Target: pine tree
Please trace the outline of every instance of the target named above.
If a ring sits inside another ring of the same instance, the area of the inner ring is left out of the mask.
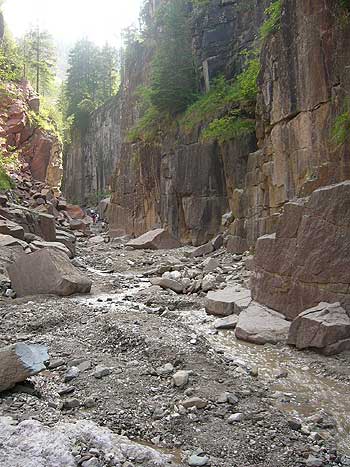
[[[22,50],[23,58],[23,75],[31,81],[35,86],[37,93],[42,95],[49,94],[52,88],[55,78],[56,53],[52,37],[47,31],[40,31],[39,27],[31,30],[20,40],[20,46]]]
[[[152,68],[152,95],[151,100],[154,106],[160,111],[175,114],[185,110],[194,100],[196,95],[197,87],[196,77],[191,46],[191,36],[185,0],[173,0],[160,9],[159,15],[159,30],[160,38],[158,41],[158,46]]]

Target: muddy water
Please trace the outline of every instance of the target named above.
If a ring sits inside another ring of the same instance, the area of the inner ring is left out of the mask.
[[[205,337],[213,348],[220,351],[243,367],[250,368],[254,367],[258,369],[260,382],[269,386],[273,395],[278,408],[294,416],[299,416],[303,418],[323,412],[331,415],[336,420],[338,433],[337,438],[339,451],[344,454],[350,455],[350,389],[349,384],[318,373],[310,364],[323,358],[312,354],[306,354],[287,347],[280,347],[271,345],[259,346],[239,341],[234,336],[234,332],[230,331],[220,332],[216,334],[213,331],[213,319],[207,316],[204,310],[199,311],[179,312],[179,320],[186,323],[197,333]],[[98,309],[128,311],[132,310],[145,311],[147,307],[134,299],[132,295],[151,285],[147,280],[137,279],[134,275],[126,292],[115,294],[97,294],[79,298],[80,302]],[[287,378],[276,379],[276,373],[282,369],[287,370],[288,374]]]
[[[333,416],[337,423],[337,438],[339,451],[349,456],[350,452],[350,389],[348,384],[319,374],[308,365],[307,359],[300,359],[300,353],[291,348],[268,345],[260,346],[239,341],[234,336],[234,332],[227,331],[214,335],[206,335],[214,348],[219,348],[224,351],[226,356],[231,357],[250,368],[254,365],[258,370],[260,380],[265,381],[269,384],[275,397],[278,408],[291,414],[303,418],[319,413],[323,411]],[[280,369],[285,369],[289,372],[286,378],[276,379],[276,375]]]

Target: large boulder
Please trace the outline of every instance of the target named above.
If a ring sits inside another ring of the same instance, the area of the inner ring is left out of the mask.
[[[0,215],[10,221],[17,224],[23,228],[25,232],[34,234],[50,242],[56,240],[56,225],[54,216],[44,213],[29,209],[25,207],[17,205],[12,205],[8,208],[4,207],[0,208]]]
[[[52,294],[62,296],[68,296],[77,293],[90,293],[92,282],[83,276],[70,262],[66,254],[51,248],[46,248],[31,254],[20,257],[16,262],[10,265],[7,269],[12,285],[18,297],[40,294]]]
[[[238,314],[244,309],[251,303],[251,295],[250,290],[246,289],[239,290],[235,287],[226,287],[225,289],[213,292],[209,292],[206,298],[205,302],[205,306],[207,313],[214,315],[221,316],[228,316],[232,314]]]
[[[166,249],[171,249],[178,248],[181,246],[180,242],[170,235],[168,231],[164,229],[156,229],[146,233],[135,239],[129,241],[127,245],[135,249],[149,249],[153,250]]]
[[[246,309],[242,311],[239,317],[235,333],[237,338],[246,341],[258,344],[263,344],[270,343],[274,344],[287,341],[290,324],[284,317],[283,315],[256,303],[252,302]]]
[[[1,218],[1,215],[0,217],[0,234],[7,235],[23,240],[24,240],[24,231],[23,227],[4,218]]]
[[[24,343],[18,343],[6,347],[0,348],[0,392],[12,388],[16,383],[24,381],[29,377],[38,373],[46,368],[44,362],[48,360],[47,347],[40,345],[28,345]]]
[[[323,302],[314,307],[304,311],[293,322],[290,328],[288,339],[288,343],[295,346],[299,349],[303,349],[310,348],[319,349],[326,354],[334,354],[344,350],[350,350],[350,319],[345,310],[341,307],[340,303],[335,303],[331,304]]]
[[[322,302],[334,303],[339,302],[349,313],[350,309],[350,295],[349,291],[350,271],[350,180],[341,183],[321,188],[313,192],[309,198],[297,200],[286,204],[278,226],[276,234],[260,237],[257,243],[251,286],[253,299],[282,313],[291,320],[304,311]]]

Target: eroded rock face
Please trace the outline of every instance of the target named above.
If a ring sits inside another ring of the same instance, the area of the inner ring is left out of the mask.
[[[12,285],[18,297],[40,294],[52,294],[60,296],[68,296],[77,293],[90,293],[92,282],[83,276],[70,262],[66,254],[55,249],[45,248],[34,253],[22,256],[7,268]]]
[[[282,313],[291,320],[303,311],[316,305],[322,301],[330,303],[340,302],[346,310],[350,311],[350,295],[349,291],[350,275],[350,213],[350,180],[338,184],[321,188],[313,192],[309,199],[300,200],[286,205],[276,234],[260,237],[257,243],[252,280],[252,293],[253,299]]]
[[[23,80],[20,84],[7,84],[3,90],[0,90],[0,105],[2,112],[0,119],[0,132],[4,139],[0,145],[5,154],[9,146],[14,147],[20,152],[24,159],[29,165],[32,174],[35,179],[45,182],[58,192],[60,188],[63,171],[62,166],[62,146],[57,137],[39,126],[33,122],[33,118],[29,118],[30,112],[39,112],[39,101],[37,96],[27,81]]]
[[[284,2],[280,31],[272,36],[263,44],[259,82],[257,139],[260,150],[250,155],[248,159],[245,188],[239,195],[240,212],[232,234],[246,238],[249,245],[254,245],[258,237],[275,232],[281,207],[288,201],[310,195],[315,189],[350,178],[349,142],[342,146],[336,146],[332,140],[331,132],[336,116],[344,112],[344,103],[350,91],[350,80],[348,70],[350,62],[350,50],[347,45],[350,39],[350,23],[342,26],[345,13],[340,4],[329,0],[289,0]]]

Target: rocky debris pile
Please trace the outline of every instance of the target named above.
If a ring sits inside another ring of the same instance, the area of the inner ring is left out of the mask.
[[[347,239],[350,235],[350,180],[337,184],[321,188],[313,192],[309,198],[301,199],[286,204],[278,225],[276,234],[263,236],[257,241],[252,280],[252,293],[253,299],[282,313],[289,319],[293,319],[301,313],[321,302],[335,303],[339,301],[348,313],[350,309],[350,295],[349,291],[350,275],[350,243]]]
[[[31,175],[27,164],[23,164],[22,169],[13,175],[15,186],[10,192],[0,194],[0,288],[2,293],[9,297],[13,297],[14,293],[8,280],[7,270],[9,265],[15,262],[25,255],[49,248],[62,253],[72,259],[76,253],[76,242],[82,240],[90,234],[90,226],[92,221],[79,206],[68,204],[61,195],[43,182],[35,181]],[[28,277],[35,278],[33,269]],[[32,293],[34,294],[37,288],[34,287]],[[30,260],[30,264],[34,265],[34,261]],[[35,281],[31,280],[34,286]],[[43,290],[48,288],[43,286]]]
[[[44,364],[49,358],[46,346],[21,343],[17,343],[6,347],[0,348],[0,392],[12,388],[16,383],[25,381],[29,377],[38,373],[46,368]]]
[[[308,348],[320,350],[323,354],[330,355],[335,354],[350,349],[350,318],[346,312],[339,303],[327,304],[329,303],[320,303],[320,304],[301,313],[293,322],[290,328],[288,343],[295,346],[299,349],[304,349]]]
[[[23,255],[7,268],[12,287],[18,297],[41,294],[52,294],[60,296],[67,296],[79,293],[89,293],[91,289],[92,283],[89,279],[85,278],[70,262],[66,255],[62,252],[51,248],[47,248],[28,255]]]
[[[123,466],[133,466],[134,462],[145,467],[164,467],[174,465],[171,461],[171,456],[161,454],[151,448],[134,443],[124,436],[116,435],[106,428],[101,427],[90,421],[84,420],[73,423],[62,422],[51,428],[47,427],[35,420],[27,420],[18,424],[15,420],[9,417],[0,417],[0,436],[2,447],[2,467],[12,467],[16,465],[23,465],[23,458],[27,467],[42,466],[73,467],[77,465],[84,467]]]

